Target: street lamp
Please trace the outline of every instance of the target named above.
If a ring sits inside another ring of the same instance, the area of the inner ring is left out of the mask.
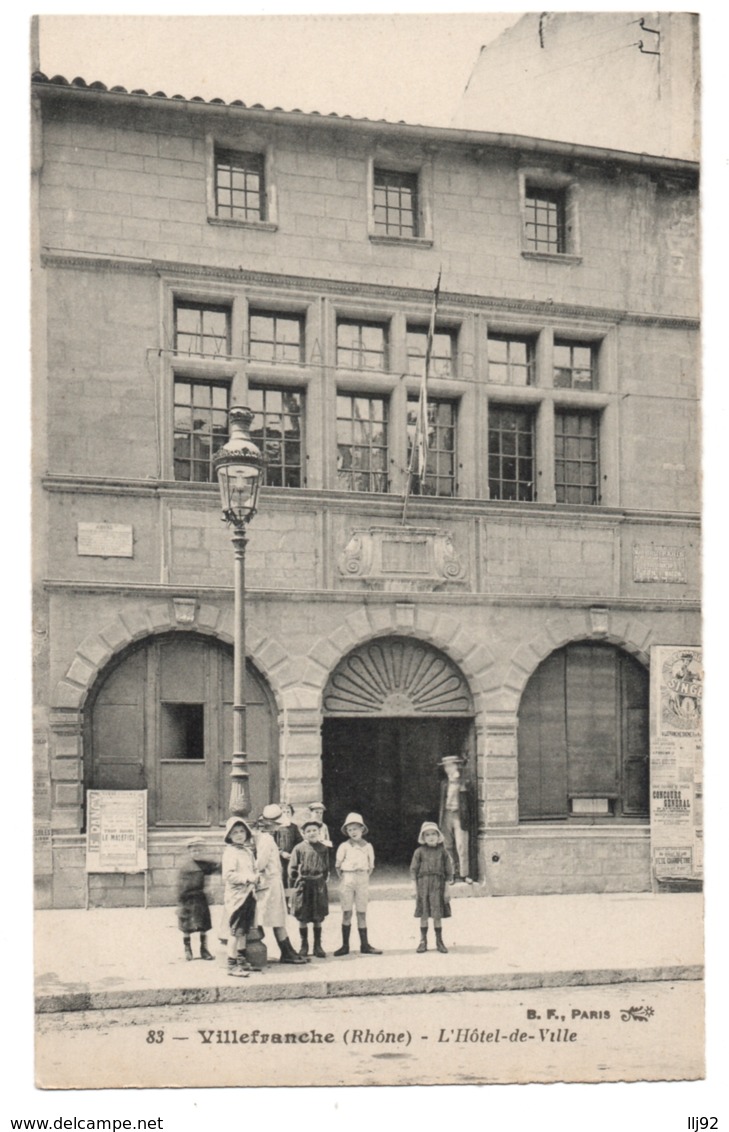
[[[230,526],[235,558],[234,581],[234,633],[233,752],[232,758],[230,808],[231,813],[246,817],[250,809],[250,796],[246,749],[245,642],[245,584],[244,565],[247,540],[246,527],[256,511],[263,461],[261,451],[251,439],[249,431],[254,414],[248,407],[234,406],[229,409],[229,440],[212,457],[219,485],[223,518]]]

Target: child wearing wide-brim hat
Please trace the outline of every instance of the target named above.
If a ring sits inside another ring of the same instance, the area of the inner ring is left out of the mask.
[[[308,924],[313,924],[313,955],[318,958],[327,958],[322,946],[322,924],[329,911],[327,884],[329,872],[329,851],[320,839],[322,823],[313,817],[302,822],[303,840],[294,847],[289,864],[289,875],[293,890],[291,902],[291,912],[299,923],[301,943],[299,955],[306,957],[309,953]]]
[[[361,943],[360,950],[362,954],[382,954],[370,944],[368,939],[366,917],[369,887],[369,877],[374,868],[374,851],[370,842],[364,840],[368,830],[360,814],[350,811],[341,828],[347,839],[337,849],[335,865],[340,881],[340,901],[342,909],[342,945],[333,953],[337,956],[348,954],[353,910],[356,909],[358,929]]]
[[[415,916],[420,919],[421,938],[416,951],[421,954],[427,950],[427,931],[429,918],[433,919],[437,951],[446,954],[448,950],[442,939],[442,919],[452,916],[446,885],[452,881],[454,873],[453,863],[444,843],[444,838],[437,824],[431,821],[422,822],[417,846],[411,862],[410,871],[414,884],[414,894],[416,899]]]
[[[224,910],[227,926],[228,974],[239,977],[247,977],[252,967],[244,955],[248,932],[254,923],[256,910],[255,891],[257,880],[253,831],[246,821],[238,816],[231,816],[226,823],[221,867],[224,886]]]
[[[281,807],[274,802],[264,807],[255,824],[254,837],[259,884],[257,903],[256,926],[271,927],[280,951],[280,964],[304,964],[307,960],[296,952],[288,936],[287,925],[287,910],[280,853],[273,834],[285,819]]]

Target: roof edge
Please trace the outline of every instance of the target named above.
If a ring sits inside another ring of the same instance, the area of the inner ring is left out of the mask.
[[[555,155],[575,160],[599,163],[609,162],[633,168],[648,169],[692,176],[699,172],[699,161],[611,149],[515,134],[396,122],[297,110],[269,109],[258,104],[249,107],[239,99],[227,104],[221,99],[205,100],[199,96],[167,95],[160,91],[150,94],[144,90],[127,91],[124,87],[109,88],[99,81],[89,84],[79,77],[70,82],[62,76],[47,77],[43,72],[35,72],[30,79],[33,93],[43,98],[78,99],[91,102],[112,100],[121,106],[157,105],[178,112],[182,111],[232,117],[240,116],[252,121],[287,125],[304,122],[312,128],[355,130],[367,134],[381,134],[432,143],[462,145],[485,149],[506,149],[535,154]]]

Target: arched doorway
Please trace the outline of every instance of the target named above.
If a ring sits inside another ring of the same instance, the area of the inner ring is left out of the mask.
[[[323,792],[331,834],[340,841],[339,827],[351,809],[365,816],[380,864],[409,865],[422,820],[438,820],[441,780],[439,760],[448,754],[464,754],[468,760],[471,781],[476,781],[473,727],[473,704],[470,691],[460,671],[441,651],[420,642],[400,637],[387,637],[368,642],[347,655],[331,674],[323,699]]]
[[[174,632],[147,639],[125,651],[116,663],[105,670],[91,700],[86,719],[86,786],[97,789],[147,789],[149,823],[158,827],[216,825],[227,819],[232,749],[233,650],[213,638],[189,632]],[[246,674],[247,728],[252,813],[256,813],[278,793],[278,747],[272,698],[266,684],[248,661]]]
[[[518,716],[519,821],[554,820],[613,822],[623,819],[647,819],[649,806],[648,789],[649,757],[649,674],[642,664],[632,656],[611,644],[585,641],[568,644],[549,655],[534,672],[524,690]]]

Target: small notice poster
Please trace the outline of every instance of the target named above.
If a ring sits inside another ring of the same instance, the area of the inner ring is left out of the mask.
[[[691,646],[654,646],[651,651],[651,784],[650,791],[652,860],[655,880],[678,878],[697,880],[702,876],[702,850],[703,818],[702,795],[702,712],[703,678],[701,650]]]
[[[111,557],[133,557],[133,529],[131,525],[104,523],[98,523],[78,522],[77,527],[77,553],[82,556]]]
[[[87,812],[88,816],[86,866],[86,873],[118,872],[123,873],[139,873],[147,870],[147,791],[96,791],[92,790],[87,792]]]

